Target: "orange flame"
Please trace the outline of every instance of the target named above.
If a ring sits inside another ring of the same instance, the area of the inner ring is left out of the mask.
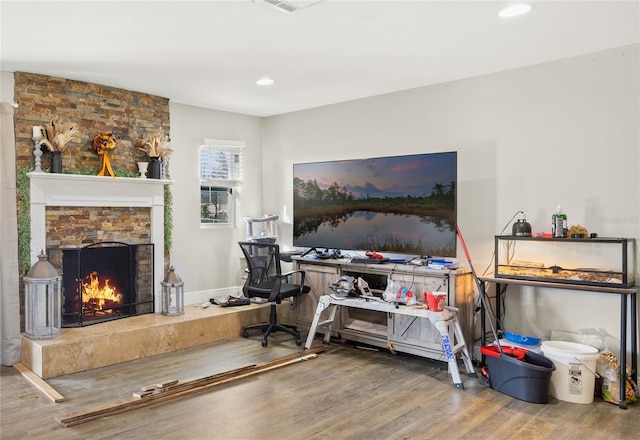
[[[88,282],[82,282],[82,291],[83,307],[88,304],[90,304],[89,308],[101,310],[106,306],[110,307],[115,304],[122,304],[124,300],[123,294],[118,292],[116,287],[112,287],[108,278],[104,280],[103,286],[100,286],[100,280],[97,272],[92,272],[88,277],[87,275]]]

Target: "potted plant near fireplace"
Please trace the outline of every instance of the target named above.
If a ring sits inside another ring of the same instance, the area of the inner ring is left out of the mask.
[[[170,140],[160,127],[155,133],[146,135],[136,141],[135,140],[135,145],[148,156],[149,160],[147,171],[147,176],[150,178],[160,179],[164,177],[164,170],[168,162],[170,156],[173,150],[170,147]]]
[[[52,121],[45,126],[41,126],[43,137],[39,142],[40,146],[48,150],[51,154],[51,173],[62,173],[62,153],[68,151],[68,144],[71,142],[79,143],[81,140],[80,136],[81,134],[76,123],[70,122],[61,123]]]

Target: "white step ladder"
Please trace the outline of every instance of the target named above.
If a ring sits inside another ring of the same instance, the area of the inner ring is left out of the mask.
[[[448,362],[448,370],[452,378],[454,386],[460,389],[464,389],[460,376],[456,355],[461,355],[468,377],[477,377],[462,332],[457,316],[457,308],[447,306],[443,312],[436,312],[423,308],[417,308],[385,302],[381,299],[373,297],[365,298],[344,298],[332,295],[324,295],[319,298],[318,306],[304,346],[305,350],[311,348],[318,327],[325,327],[323,342],[329,344],[333,325],[338,306],[357,308],[384,312],[394,314],[407,315],[429,319],[439,332],[442,338],[442,346]],[[327,320],[320,321],[322,313],[329,308]]]

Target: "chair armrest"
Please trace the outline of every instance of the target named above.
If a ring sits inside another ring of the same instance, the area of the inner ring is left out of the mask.
[[[288,277],[294,274],[298,273],[301,275],[300,280],[300,285],[303,286],[305,281],[305,271],[303,270],[292,270],[292,271],[278,275],[275,275],[282,278],[283,279],[288,279]]]
[[[305,271],[301,270],[294,270],[289,272],[280,274],[275,276],[279,282],[275,284],[271,292],[270,296],[269,301],[275,301],[280,289],[280,283],[288,281],[288,277],[299,272],[300,276],[300,283],[296,283],[300,285],[301,294],[305,286]]]
[[[305,271],[301,270],[294,270],[289,272],[280,274],[281,275],[275,275],[277,276],[284,277],[288,277],[296,273],[301,273],[304,277]]]

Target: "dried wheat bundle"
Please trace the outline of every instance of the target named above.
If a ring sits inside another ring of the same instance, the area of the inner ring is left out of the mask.
[[[161,128],[153,134],[146,135],[137,141],[136,144],[140,150],[144,151],[149,157],[160,157],[167,160],[173,151],[170,147],[170,140],[168,136],[164,134]]]
[[[43,127],[41,127],[44,135],[44,138],[40,141],[40,145],[45,145],[51,152],[56,151],[65,152],[68,148],[69,142],[75,142],[79,143],[81,141],[80,134],[81,134],[76,123],[71,122],[67,122],[60,124],[56,124],[53,120],[50,123]]]

